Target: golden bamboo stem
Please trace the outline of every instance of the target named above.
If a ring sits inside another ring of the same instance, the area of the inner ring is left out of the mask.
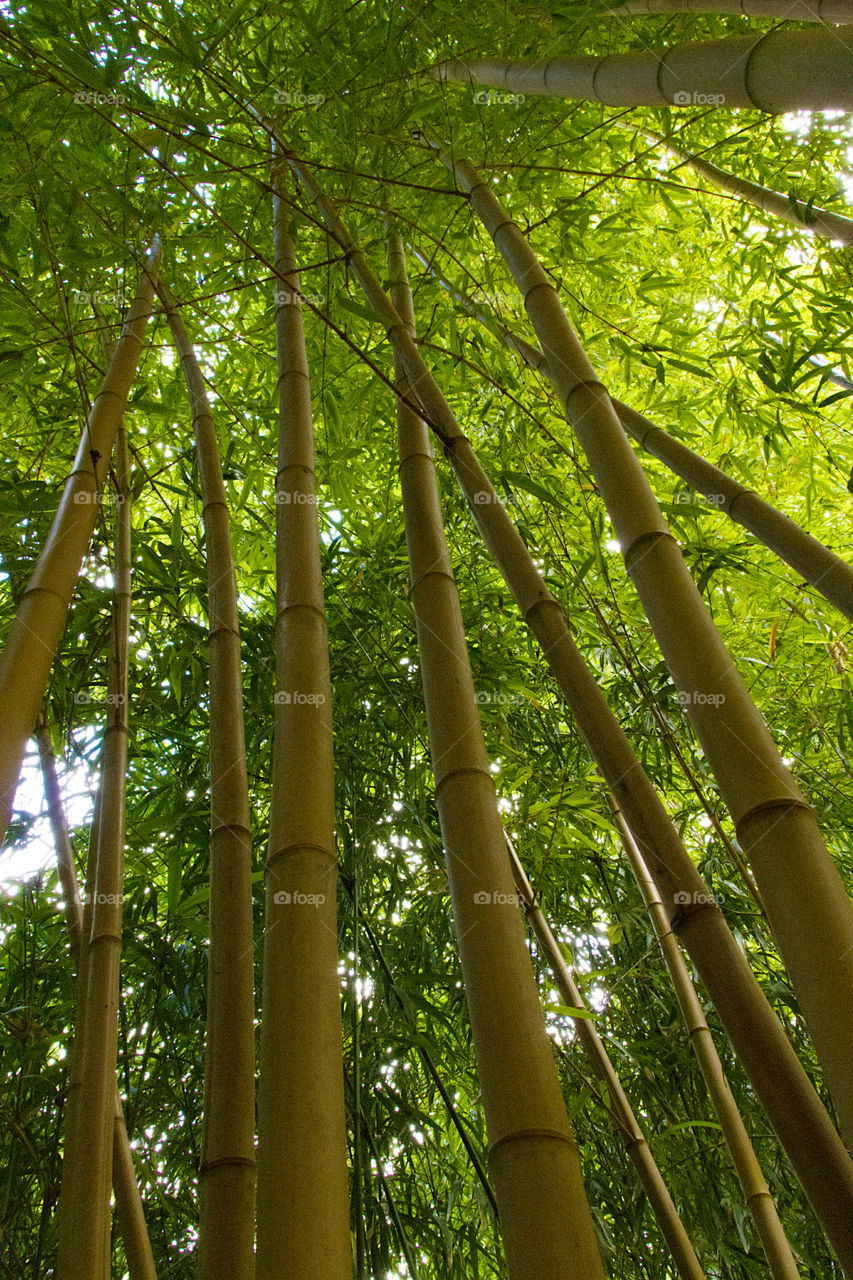
[[[624,3],[602,11],[609,16],[638,15],[652,15],[672,13],[730,14],[781,21],[813,22],[844,25],[853,24],[853,3],[849,0],[626,0]]]
[[[160,240],[156,236],[141,274],[137,290],[101,388],[93,404],[46,543],[24,593],[0,659],[0,706],[3,710],[0,726],[0,845],[7,829],[27,740],[32,734],[44,695],[53,658],[63,630],[83,560],[91,539],[125,402],[138,362],[161,255]]]
[[[158,285],[178,352],[190,401],[202,493],[209,598],[210,706],[210,946],[208,962],[207,1025],[202,1150],[199,1172],[199,1226],[197,1266],[198,1280],[252,1280],[254,1273],[255,1106],[254,979],[251,826],[244,734],[238,601],[228,507],[215,428],[202,373],[179,312],[167,287]]]
[[[279,453],[276,480],[277,534],[276,706],[270,831],[266,871],[267,894],[261,1036],[257,1214],[257,1280],[279,1280],[284,1272],[294,1280],[350,1280],[352,1270],[336,916],[336,863],[331,690],[319,540],[310,382],[302,323],[297,265],[288,227],[291,212],[283,196],[284,167],[274,158],[273,172],[279,415]]]

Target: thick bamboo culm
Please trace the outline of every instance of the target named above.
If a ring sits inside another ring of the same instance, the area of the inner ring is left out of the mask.
[[[605,56],[559,56],[531,61],[516,61],[499,58],[442,62],[432,70],[436,80],[491,86],[515,94],[548,96],[601,103],[615,107],[662,106],[745,108],[776,114],[798,110],[853,109],[853,33],[843,29],[793,30],[774,29],[767,33],[730,37],[711,42],[671,46],[668,50],[635,52]]]
[[[124,1246],[130,1280],[156,1280],[156,1272],[139,1191],[136,1170],[125,1124],[120,1097],[116,1086],[115,1099],[112,1178],[117,1222]],[[80,975],[79,963],[81,938],[83,930],[83,908],[72,846],[61,798],[51,737],[44,717],[40,716],[35,735],[39,752],[49,818],[56,848],[58,869],[65,905],[65,912],[72,962]]]
[[[853,622],[853,567],[754,492],[671,436],[643,414],[612,396],[611,401],[625,431],[672,472],[709,499],[711,505],[750,532],[769,549],[809,582],[847,618]],[[480,304],[452,285],[421,255],[415,251],[419,259],[468,314],[480,319],[492,330],[496,329],[505,345],[520,355],[527,365],[553,382],[546,358],[540,349],[514,333]]]
[[[651,15],[677,13],[728,14],[781,21],[816,22],[827,24],[850,25],[853,21],[853,0],[625,0],[625,2],[602,11],[609,16],[634,15]]]
[[[34,731],[54,657],[93,531],[124,404],[138,363],[145,328],[150,312],[161,250],[156,236],[140,277],[138,287],[100,391],[93,404],[46,543],[22,597],[0,660],[0,704],[4,708],[0,733],[0,845],[7,830],[27,740]]]
[[[685,893],[691,906],[676,913],[673,923],[707,987],[725,1027],[831,1241],[853,1277],[853,1166],[828,1116],[704,882],[682,844],[666,812],[571,637],[565,619],[480,466],[410,334],[335,211],[302,162],[290,154],[289,161],[347,257],[347,261],[388,334],[435,432],[454,464],[481,530],[526,619],[537,637],[588,746],[625,813],[665,900],[682,902]]]
[[[774,190],[730,173],[702,158],[691,154],[669,140],[646,134],[678,157],[697,173],[719,188],[744,200],[761,211],[817,236],[841,242],[845,246],[853,245],[853,219]]]
[[[321,564],[309,375],[302,322],[297,265],[288,228],[291,208],[282,193],[287,169],[273,159],[276,318],[280,435],[276,482],[277,538],[276,706],[270,829],[267,861],[260,1069],[256,1271],[261,1280],[350,1280],[352,1273],[336,911],[336,863],[331,690]]]
[[[467,440],[458,439],[450,457],[485,542],[539,644],[578,727],[647,860],[660,898],[673,905],[670,926],[690,955],[758,1096],[847,1272],[853,1277],[853,1164],[710,891],[684,847],[658,795],[571,636],[564,612],[554,599]]]
[[[59,1210],[59,1240],[56,1280],[100,1280],[109,1274],[110,1200],[116,1113],[116,1070],[125,832],[125,798],[128,734],[128,646],[131,600],[131,513],[128,450],[125,430],[119,429],[115,465],[117,510],[113,600],[106,718],[101,759],[101,776],[92,837],[96,858],[90,929],[81,952],[82,1017],[76,1031],[66,1116],[66,1130]]]
[[[675,993],[688,1036],[703,1075],[713,1107],[762,1245],[774,1280],[799,1280],[799,1271],[745,1125],[731,1091],[700,1001],[671,925],[671,914],[664,905],[626,821],[611,796],[613,815],[625,852],[649,914]]]
[[[489,1167],[499,1209],[502,1238],[511,1280],[603,1280],[604,1275],[582,1177],[578,1151],[569,1124],[515,896],[495,790],[481,730],[460,606],[444,534],[436,474],[427,425],[408,405],[397,400],[397,421],[401,484],[415,618],[438,811],[444,843],[458,945],[489,1141]],[[414,317],[400,236],[390,233],[388,259],[394,305],[411,338],[414,332]],[[395,376],[404,396],[411,392],[400,360],[395,355]]]
[[[853,904],[819,830],[816,817],[786,766],[720,635],[668,527],[614,409],[562,307],[559,296],[521,232],[496,199],[493,190],[468,163],[444,152],[442,157],[507,263],[542,347],[569,422],[585,454],[615,532],[629,574],[735,824],[738,840],[750,865],[819,1058],[849,1148],[853,1146]]]
[[[202,373],[179,312],[167,287],[158,285],[178,351],[190,402],[200,477],[207,566],[210,673],[209,743],[211,831],[210,836],[210,943],[208,965],[205,1079],[201,1157],[199,1168],[199,1218],[196,1263],[199,1280],[251,1280],[254,1273],[255,1107],[254,962],[251,827],[244,733],[238,601],[228,507],[215,428]]]
[[[579,1016],[574,1020],[578,1039],[594,1073],[605,1086],[608,1096],[608,1107],[650,1204],[656,1221],[672,1254],[677,1274],[685,1280],[701,1280],[705,1275],[643,1131],[638,1123],[610,1058],[592,1020]],[[557,988],[569,1007],[584,1009],[585,1003],[511,840],[506,837],[514,881]]]

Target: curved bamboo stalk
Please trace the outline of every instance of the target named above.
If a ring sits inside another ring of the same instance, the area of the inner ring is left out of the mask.
[[[643,414],[612,396],[611,401],[625,431],[672,472],[708,498],[712,505],[746,529],[809,582],[845,616],[853,622],[853,568],[789,518],[751,490],[671,436]],[[468,313],[484,322],[489,329],[497,332],[508,348],[517,352],[529,367],[541,373],[555,386],[546,358],[540,349],[514,333],[494,315],[450,283],[434,269],[427,259],[414,250],[417,257]]]
[[[853,108],[853,34],[845,29],[773,30],[762,35],[737,36],[699,44],[676,45],[664,51],[643,51],[599,57],[561,56],[526,62],[497,58],[439,63],[433,70],[435,79],[495,87],[518,95],[541,95],[601,103],[615,107],[660,106],[718,106],[753,109],[775,114],[798,110]]]
[[[719,188],[741,198],[761,211],[820,237],[840,242],[846,246],[853,245],[853,219],[763,186],[730,173],[702,158],[693,155],[669,140],[644,131],[645,135],[681,159],[695,172]]]
[[[570,636],[566,622],[476,459],[402,320],[377,281],[363,255],[305,165],[290,152],[288,160],[334,236],[390,339],[434,431],[453,463],[467,493],[469,484],[474,513],[485,537],[488,527],[478,517],[490,512],[506,545],[509,567],[504,566],[490,539],[486,538],[523,613],[538,638],[590,750],[631,822],[631,827],[666,900],[691,904],[677,912],[673,925],[693,959],[756,1090],[832,1243],[853,1278],[853,1167],[828,1116],[704,882],[687,853],[657,795]]]
[[[615,821],[629,862],[645,903],[671,979],[690,1043],[695,1053],[749,1210],[762,1243],[773,1280],[799,1280],[799,1271],[746,1128],[730,1089],[698,996],[672,928],[670,914],[665,907],[628,826],[615,801],[610,797]]]
[[[283,196],[284,168],[274,156],[273,172],[279,413],[279,454],[276,480],[277,536],[276,706],[270,833],[266,867],[267,895],[261,1030],[257,1215],[257,1280],[280,1280],[284,1268],[294,1280],[350,1280],[352,1270],[336,914],[336,863],[331,691],[320,556],[310,385],[302,322],[297,265],[288,229],[290,208]]]
[[[109,1274],[110,1198],[116,1111],[116,1071],[125,833],[125,782],[127,770],[127,738],[128,642],[131,600],[131,536],[129,466],[126,435],[122,427],[118,432],[115,470],[118,496],[113,604],[106,722],[101,760],[101,780],[94,835],[97,860],[91,915],[91,934],[86,940],[80,977],[83,1009],[74,1048],[75,1065],[69,1085],[66,1136],[59,1209],[58,1280],[91,1280]]]
[[[511,1280],[603,1280],[604,1275],[582,1177],[578,1151],[570,1127],[545,1026],[505,849],[503,831],[479,720],[460,606],[445,539],[435,469],[426,423],[407,405],[397,400],[397,418],[401,483],[415,617],[438,809],[445,849],[457,937],[489,1139],[489,1164],[499,1209],[503,1242]],[[401,239],[393,232],[389,237],[388,259],[394,309],[411,339],[414,331],[414,316]],[[403,364],[395,353],[395,376],[404,394],[410,390]]]
[[[601,11],[609,16],[679,13],[730,14],[781,21],[814,22],[843,25],[853,24],[853,3],[849,0],[624,0],[626,2]]]
[[[100,391],[93,404],[46,543],[21,600],[0,660],[0,845],[7,830],[27,740],[32,734],[84,557],[90,542],[124,405],[137,366],[161,254],[159,236],[155,238],[141,274],[138,287]]]
[[[131,1280],[156,1280],[156,1274],[133,1157],[125,1124],[119,1091],[116,1086],[115,1099],[112,1176],[117,1218]],[[83,909],[74,857],[60,792],[52,743],[44,716],[40,715],[35,734],[40,757],[49,817],[57,853],[57,863],[65,904],[66,926],[69,938],[71,957],[80,977],[79,959],[81,938],[83,930]]]
[[[612,1062],[592,1020],[584,1017],[574,1019],[579,1041],[595,1074],[608,1090],[608,1107],[651,1206],[656,1221],[672,1254],[677,1273],[686,1280],[702,1280],[705,1275],[643,1131],[636,1119]],[[568,1007],[584,1009],[585,1003],[509,836],[505,834],[514,880],[526,913],[545,956],[556,985]]]
[[[185,378],[191,407],[202,494],[209,597],[210,707],[210,944],[208,962],[207,1021],[202,1151],[199,1169],[199,1227],[196,1271],[200,1280],[216,1280],[225,1275],[237,1280],[250,1280],[254,1274],[255,1097],[254,976],[251,827],[244,735],[238,602],[228,508],[217,439],[202,373],[176,304],[165,284],[157,286],[165,307]]]
[[[848,1146],[853,1146],[853,972],[853,904],[819,830],[816,817],[787,768],[720,635],[662,515],[638,459],[626,439],[618,417],[562,307],[559,296],[520,231],[470,164],[444,151],[441,159],[454,175],[503,256],[521,292],[574,433],[583,448],[618,539],[625,564],[735,824],[738,839],[752,869],[819,1058]]]

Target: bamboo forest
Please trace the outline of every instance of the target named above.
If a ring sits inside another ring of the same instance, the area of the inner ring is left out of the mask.
[[[0,0],[0,1278],[34,1280],[853,1280],[853,0],[231,0]]]

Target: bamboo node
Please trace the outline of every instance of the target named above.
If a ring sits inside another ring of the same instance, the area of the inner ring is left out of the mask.
[[[495,1152],[510,1142],[528,1139],[537,1139],[541,1138],[559,1141],[577,1150],[577,1144],[571,1136],[565,1133],[554,1130],[546,1129],[529,1128],[516,1130],[502,1136],[488,1146],[488,1155],[491,1160]]]

